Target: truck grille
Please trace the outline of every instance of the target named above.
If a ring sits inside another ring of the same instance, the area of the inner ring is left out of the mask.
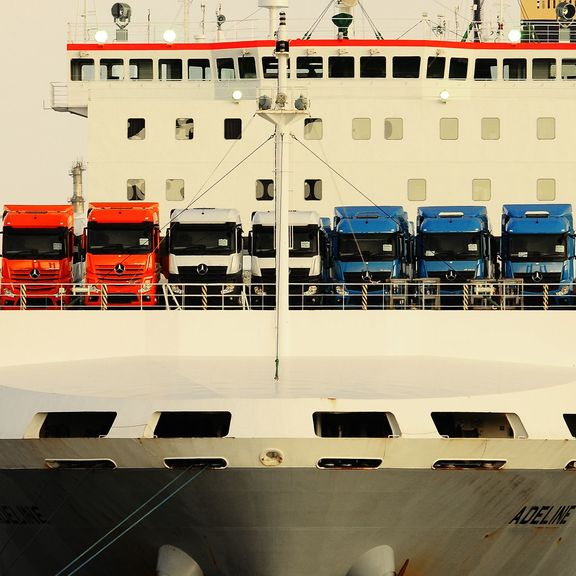
[[[198,266],[179,266],[178,270],[180,282],[185,283],[225,283],[230,278],[227,278],[227,266],[208,266],[206,274],[198,274]]]
[[[461,283],[466,281],[475,279],[476,274],[475,271],[455,271],[450,270],[446,271],[436,271],[428,272],[428,278],[438,278],[441,283]]]
[[[561,272],[540,272],[541,279],[539,278],[533,278],[536,273],[532,272],[533,273],[514,273],[514,278],[521,279],[526,283],[535,284],[555,284],[561,281]]]
[[[117,274],[114,269],[114,266],[110,265],[104,266],[96,266],[96,275],[99,282],[121,283],[132,282],[143,277],[145,270],[145,266],[137,265],[124,264],[124,272],[121,274]]]
[[[59,275],[59,271],[55,270],[42,270],[38,279],[33,281],[30,276],[30,270],[22,270],[20,271],[15,271],[11,272],[11,277],[15,283],[21,283],[29,285],[31,282],[46,283],[50,283],[58,280]]]
[[[344,279],[347,284],[351,283],[358,284],[369,284],[369,285],[373,282],[384,282],[390,279],[391,274],[390,271],[381,271],[377,272],[369,272],[372,282],[364,278],[367,273],[365,272],[344,273]]]

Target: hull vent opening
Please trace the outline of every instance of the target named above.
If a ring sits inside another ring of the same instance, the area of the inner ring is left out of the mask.
[[[55,470],[92,470],[115,469],[117,466],[113,460],[107,459],[87,459],[83,460],[77,459],[47,459],[45,462],[47,468]]]
[[[117,412],[54,412],[50,413],[46,413],[38,435],[39,438],[97,438],[107,436],[117,416]]]
[[[382,459],[372,458],[321,458],[317,464],[318,468],[323,469],[377,469],[382,463]]]
[[[525,429],[517,415],[508,413],[456,412],[432,412],[431,415],[438,432],[442,436],[450,438],[527,438],[527,434]]]
[[[441,459],[443,460],[438,460],[432,465],[433,469],[454,470],[499,470],[506,464],[506,460],[483,460],[465,459]]]
[[[160,438],[221,438],[227,436],[230,428],[231,416],[231,412],[162,412],[154,429],[153,436]]]
[[[393,414],[386,412],[315,412],[313,415],[314,428],[316,436],[327,438],[386,438],[400,435],[399,427]]]
[[[164,458],[164,464],[167,468],[172,469],[204,468],[217,469],[223,469],[228,466],[228,462],[223,458],[196,458],[177,457],[175,458]]]

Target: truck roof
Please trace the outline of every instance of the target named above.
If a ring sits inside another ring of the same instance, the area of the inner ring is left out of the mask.
[[[302,226],[313,225],[320,226],[321,224],[320,218],[317,212],[313,211],[289,211],[289,226]],[[252,225],[270,226],[274,226],[275,222],[275,215],[274,211],[261,211],[259,212],[254,212],[252,216]]]
[[[121,202],[115,203],[93,202],[89,204],[88,219],[89,222],[97,221],[103,223],[134,223],[151,222],[158,225],[159,219],[159,204],[155,202]]]
[[[72,229],[74,226],[74,211],[72,205],[20,205],[10,204],[4,206],[3,221],[3,225],[16,228],[63,228]]]
[[[507,204],[503,206],[503,215],[513,218],[530,218],[538,217],[539,212],[545,217],[562,217],[572,215],[572,208],[571,204]]]
[[[402,228],[407,229],[408,225],[407,215],[402,206],[342,206],[334,208],[334,215],[335,228],[339,233],[346,234],[364,234],[393,233],[398,231]]]
[[[505,223],[504,231],[510,234],[563,234],[571,231],[571,224],[565,216],[559,218],[515,218],[507,220]]]
[[[362,219],[383,219],[388,218],[401,219],[406,218],[406,212],[402,206],[340,206],[334,208],[334,214],[336,218],[345,219],[357,218]]]
[[[170,221],[171,224],[180,223],[201,223],[208,224],[231,223],[237,225],[241,225],[241,221],[239,211],[234,209],[200,208],[195,208],[191,209],[172,209]]]
[[[430,206],[430,207],[418,207],[417,225],[419,233],[458,233],[487,231],[489,228],[486,206]]]

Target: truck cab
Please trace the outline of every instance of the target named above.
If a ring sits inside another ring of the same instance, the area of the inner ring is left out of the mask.
[[[159,252],[160,241],[158,204],[150,202],[102,203],[90,203],[87,218],[87,226],[84,232],[84,243],[86,254],[86,272],[85,283],[88,292],[84,302],[89,306],[116,306],[129,307],[152,306],[157,304],[157,284],[160,279],[160,269]]]
[[[504,278],[523,279],[525,295],[542,295],[546,284],[550,295],[557,301],[567,302],[573,291],[575,247],[572,208],[571,204],[519,204],[503,206],[501,240],[501,256],[502,274]]]
[[[460,294],[464,283],[477,279],[490,279],[494,277],[494,269],[491,252],[491,235],[486,208],[482,206],[438,206],[434,207],[419,207],[417,217],[416,254],[416,277],[421,278],[438,278],[441,284],[441,294]]]
[[[315,211],[289,211],[289,276],[290,306],[296,308],[315,306],[321,302],[324,289],[322,284],[326,279],[327,240],[322,221]],[[275,214],[271,211],[253,213],[250,240],[252,300],[254,306],[273,307],[275,304],[275,285],[276,279],[275,258],[276,254],[275,243]]]
[[[25,307],[48,308],[57,308],[70,304],[73,282],[79,281],[74,264],[74,214],[72,205],[5,205],[3,215],[3,231],[1,292],[0,301],[2,308]]]
[[[407,215],[402,206],[343,206],[335,208],[330,246],[331,260],[331,275],[333,282],[338,283],[335,289],[337,302],[344,300],[348,302],[361,293],[365,284],[369,300],[373,303],[382,304],[382,299],[389,290],[386,283],[391,279],[409,278],[411,274],[411,244],[410,223]]]
[[[195,208],[172,211],[167,240],[168,252],[168,278],[174,292],[184,298],[188,295],[200,294],[203,285],[211,300],[216,297],[215,305],[219,305],[222,299],[237,303],[242,289],[243,276],[242,257],[243,244],[242,239],[242,226],[239,212],[233,209]]]

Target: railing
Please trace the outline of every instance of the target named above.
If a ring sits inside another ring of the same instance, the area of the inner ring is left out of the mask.
[[[394,279],[380,283],[341,283],[309,284],[291,283],[289,289],[289,306],[291,310],[547,310],[576,309],[576,298],[572,285],[525,283],[521,280],[475,280],[465,283],[443,283],[436,279],[418,279],[414,280]],[[25,284],[5,284],[0,287],[0,306],[2,310],[65,309],[107,310],[114,309],[210,310],[272,310],[276,307],[275,285],[263,283],[228,284],[172,284],[168,283],[150,284],[43,284],[34,282]]]
[[[68,84],[63,82],[51,82],[51,107],[55,110],[60,111],[68,109]]]

